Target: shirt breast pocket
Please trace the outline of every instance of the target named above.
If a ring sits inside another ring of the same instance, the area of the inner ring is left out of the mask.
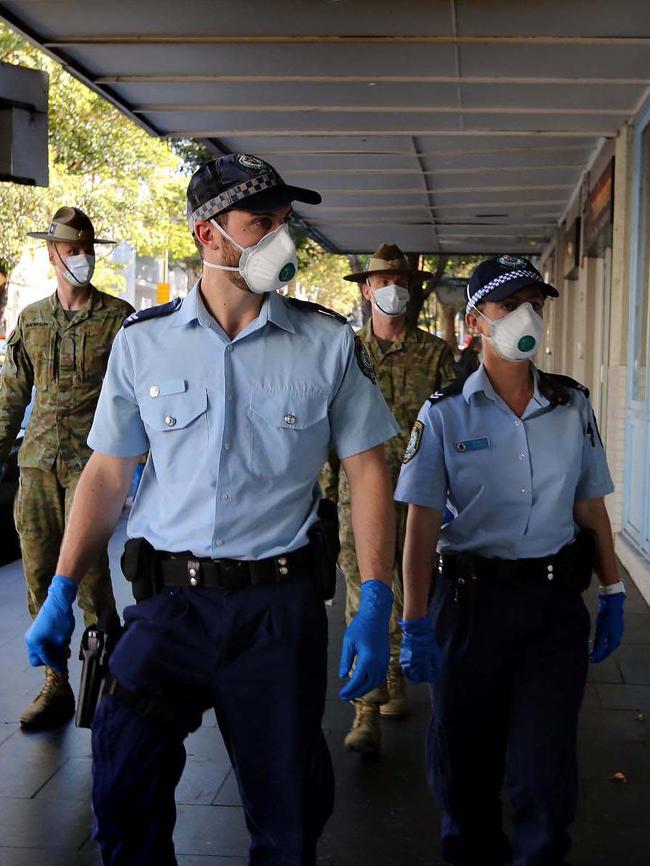
[[[250,444],[250,465],[252,473],[257,477],[273,479],[288,475],[293,480],[316,478],[327,456],[330,435],[327,394],[314,389],[305,390],[276,388],[272,389],[255,388],[252,392],[249,414],[251,427]]]
[[[208,429],[207,416],[208,402],[207,391],[204,386],[190,386],[183,392],[164,395],[162,385],[158,388],[153,388],[144,394],[139,401],[141,417],[146,427],[151,447],[151,455],[158,471],[183,475],[189,466],[195,466],[197,462],[197,454],[205,453],[208,443]]]
[[[500,456],[495,450],[493,444],[489,438],[484,436],[476,436],[463,439],[453,439],[450,449],[451,454],[447,460],[447,467],[449,479],[449,487],[454,503],[462,507],[480,493],[485,484],[486,472],[493,471],[496,462]]]

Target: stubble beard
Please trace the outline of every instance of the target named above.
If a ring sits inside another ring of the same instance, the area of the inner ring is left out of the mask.
[[[223,265],[227,267],[238,267],[241,253],[229,240],[225,239],[223,258],[224,256]],[[239,289],[247,293],[252,292],[240,273],[234,271],[230,273],[230,282]]]

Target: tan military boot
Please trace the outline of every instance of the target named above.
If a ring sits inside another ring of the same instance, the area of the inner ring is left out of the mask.
[[[34,700],[23,712],[20,717],[21,728],[26,731],[44,730],[58,727],[64,724],[75,714],[75,702],[73,693],[69,683],[67,674],[61,674],[48,667],[45,667],[45,682],[43,688]]]
[[[351,730],[345,737],[344,744],[347,750],[365,754],[376,754],[380,752],[381,746],[381,733],[379,707],[376,703],[372,703],[362,700],[355,700],[355,718]]]
[[[391,661],[388,671],[387,678],[387,687],[389,698],[388,702],[381,704],[380,711],[382,717],[397,718],[402,717],[408,714],[409,708],[406,692],[406,680],[398,661]]]

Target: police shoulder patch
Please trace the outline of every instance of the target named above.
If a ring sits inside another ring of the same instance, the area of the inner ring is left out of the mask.
[[[424,424],[418,420],[415,423],[412,429],[409,440],[405,449],[402,464],[407,464],[410,460],[414,458],[418,451],[421,443],[424,430]]]
[[[283,300],[292,306],[305,311],[316,312],[332,317],[342,324],[347,324],[347,319],[339,313],[333,310],[316,303],[293,297],[283,296]]]
[[[374,366],[367,350],[365,346],[357,334],[355,338],[355,355],[361,372],[374,384],[376,384],[376,376]]]
[[[182,305],[182,298],[176,298],[165,304],[156,306],[131,313],[123,322],[123,327],[127,328],[133,325],[150,319],[167,316],[177,311]]]

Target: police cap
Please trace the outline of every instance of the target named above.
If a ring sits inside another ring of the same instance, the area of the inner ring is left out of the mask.
[[[467,306],[471,307],[483,301],[499,301],[513,294],[520,289],[530,286],[536,286],[545,296],[558,297],[559,293],[556,288],[547,283],[537,269],[532,265],[530,261],[520,256],[508,255],[501,255],[481,262],[476,268],[469,279],[467,287]]]
[[[270,164],[255,156],[239,153],[235,153],[215,159],[202,165],[191,177],[187,192],[189,225],[192,230],[195,222],[207,220],[229,209],[236,209],[259,213],[272,211],[296,201],[311,204],[319,204],[322,200],[320,194],[314,190],[288,185]]]

